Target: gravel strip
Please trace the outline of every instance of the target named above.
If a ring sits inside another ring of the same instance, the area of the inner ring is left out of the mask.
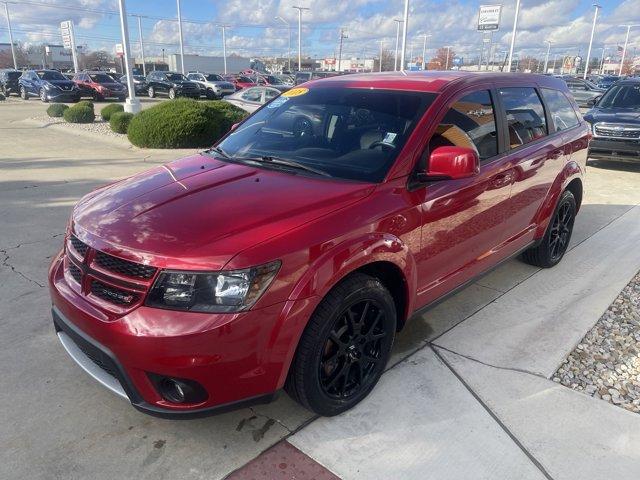
[[[45,124],[50,125],[54,124],[59,125],[63,125],[67,128],[72,129],[80,129],[101,135],[105,135],[118,138],[121,138],[125,136],[124,134],[119,134],[112,131],[108,122],[103,121],[100,116],[96,116],[94,123],[87,124],[75,123],[69,123],[60,118],[49,117],[45,115],[43,116],[32,117],[32,119]]]
[[[640,272],[632,280],[623,290],[610,307],[570,354],[553,376],[554,381],[573,389],[614,404],[633,412],[640,413]]]

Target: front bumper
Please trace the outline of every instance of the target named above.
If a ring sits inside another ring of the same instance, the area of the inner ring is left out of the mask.
[[[636,140],[609,139],[598,137],[593,137],[589,145],[589,158],[607,160],[631,162],[640,162],[640,141]]]
[[[74,102],[78,101],[81,96],[81,92],[78,90],[73,91],[57,90],[45,90],[47,100],[51,101]]]
[[[121,316],[109,315],[71,288],[65,279],[64,263],[60,254],[54,261],[49,272],[49,284],[53,305],[54,324],[60,340],[73,359],[96,380],[116,394],[129,400],[135,408],[148,414],[170,418],[189,418],[214,414],[252,404],[269,402],[283,385],[299,331],[283,328],[288,323],[303,327],[314,305],[308,300],[287,302],[237,314],[207,314],[171,311],[140,306]],[[197,404],[176,404],[165,399],[158,391],[149,374],[194,381],[203,387],[209,397]]]

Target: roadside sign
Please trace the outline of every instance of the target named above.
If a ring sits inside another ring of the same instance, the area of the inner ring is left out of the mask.
[[[62,41],[64,48],[72,50],[71,51],[74,67],[75,72],[78,73],[78,65],[76,48],[74,35],[73,22],[70,20],[60,22],[60,27],[61,31]]]
[[[500,21],[502,5],[501,4],[497,5],[481,5],[479,11],[478,21],[478,25],[477,30],[482,31],[494,31],[499,29],[499,25]]]
[[[121,57],[125,56],[124,55],[124,50],[123,45],[119,43],[115,45],[116,55],[116,56]]]

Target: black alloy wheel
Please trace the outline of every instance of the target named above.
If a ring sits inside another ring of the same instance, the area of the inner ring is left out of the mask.
[[[539,244],[523,253],[522,257],[525,262],[538,267],[547,268],[552,267],[561,261],[568,248],[572,233],[577,209],[577,205],[573,194],[567,190],[562,194],[551,219],[544,236]]]

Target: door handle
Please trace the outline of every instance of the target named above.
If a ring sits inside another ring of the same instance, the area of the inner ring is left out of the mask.
[[[499,188],[510,183],[512,178],[512,176],[510,172],[504,172],[496,175],[491,179],[491,187],[494,188]]]

